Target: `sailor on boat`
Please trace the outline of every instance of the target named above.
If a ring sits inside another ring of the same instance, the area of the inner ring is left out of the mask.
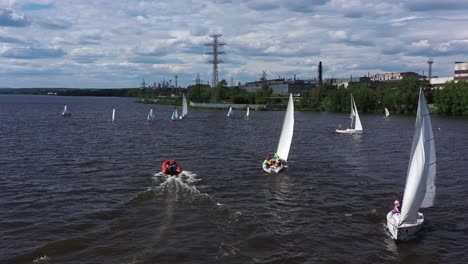
[[[174,160],[167,160],[163,162],[162,166],[162,170],[164,174],[171,175],[177,175],[181,173],[182,171],[182,169],[178,163]]]
[[[274,158],[271,158],[271,155],[267,155],[266,159],[264,160],[263,165],[262,167],[264,171],[268,173],[275,172],[277,173],[280,172],[285,168],[283,164],[281,159],[277,153],[275,153],[274,156]]]
[[[274,162],[272,158],[271,159],[271,155],[268,154],[265,159],[263,163],[266,168],[268,168],[273,165]]]
[[[394,206],[392,212],[394,214],[398,213],[399,215],[400,211],[401,205],[398,199],[394,201]]]

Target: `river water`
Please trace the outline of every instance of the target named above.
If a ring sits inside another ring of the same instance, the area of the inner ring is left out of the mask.
[[[189,118],[175,122],[170,120],[172,106],[135,104],[130,98],[116,98],[0,95],[0,263],[468,263],[468,204],[468,179],[466,171],[468,156],[468,120],[460,118],[432,117],[436,145],[438,193],[435,206],[423,210],[426,220],[419,238],[403,243],[395,243],[387,233],[385,215],[391,208],[395,198],[402,196],[414,128],[415,116],[392,116],[386,121],[379,115],[360,115],[365,132],[362,136],[340,135],[333,131],[340,124],[346,126],[349,121],[348,114],[296,112],[294,136],[288,162],[289,168],[285,173],[266,175],[261,170],[261,163],[266,154],[272,154],[276,149],[285,112],[250,112],[250,120],[243,120],[243,112],[234,110],[234,119],[228,119],[224,110],[189,109]],[[176,159],[185,171],[180,177],[161,176],[161,163],[166,159]],[[152,124],[145,120],[150,108],[154,109],[157,120]],[[60,115],[65,103],[72,116],[65,118]],[[116,107],[116,121],[111,123],[111,112]]]

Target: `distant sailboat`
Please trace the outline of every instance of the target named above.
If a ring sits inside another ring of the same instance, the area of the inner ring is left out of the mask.
[[[112,122],[116,121],[115,120],[115,108],[113,108],[112,115]]]
[[[187,101],[185,95],[186,94],[183,94],[182,105],[182,112],[180,116],[178,117],[181,119],[185,118],[187,116],[188,112],[188,108]]]
[[[363,133],[363,129],[356,106],[356,105],[353,97],[351,93],[351,112],[350,116],[351,120],[351,128],[343,129],[336,129],[337,134],[338,133],[347,134],[361,134]]]
[[[71,113],[68,111],[67,106],[68,105],[65,105],[62,113],[62,116],[66,117],[71,116]]]
[[[247,107],[246,114],[244,118],[247,120],[249,119],[249,114],[250,110],[248,105]]]
[[[233,113],[232,106],[229,106],[229,109],[227,115],[228,118],[232,118],[233,117]]]
[[[263,163],[262,168],[265,172],[270,173],[278,173],[282,171],[287,167],[286,162],[288,159],[290,148],[292,142],[294,127],[294,106],[292,94],[290,95],[287,108],[279,141],[277,151],[275,155],[275,165],[271,164],[271,165]],[[278,164],[277,161],[281,161]]]
[[[172,113],[171,119],[174,120],[174,121],[179,119],[178,111],[176,107]]]
[[[157,120],[155,118],[154,112],[153,114],[153,109],[150,109],[149,114],[148,112],[147,120],[149,121],[153,121]]]
[[[401,206],[401,213],[390,211],[387,215],[387,227],[392,236],[395,240],[407,240],[416,234],[420,229],[424,221],[424,215],[418,211],[419,209],[433,206],[435,197],[436,189],[435,181],[436,177],[436,159],[434,137],[427,105],[421,88],[420,90],[418,106],[411,152],[407,174],[405,190]]]
[[[385,118],[389,118],[388,117],[390,114],[387,108],[385,108]]]

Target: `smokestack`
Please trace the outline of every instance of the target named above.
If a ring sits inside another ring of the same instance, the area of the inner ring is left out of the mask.
[[[430,81],[432,74],[432,69],[433,59],[431,58],[429,58],[428,62],[427,60],[428,66],[428,78]]]
[[[322,63],[320,60],[318,68],[318,84],[321,85],[324,83],[321,81],[323,81],[322,77],[323,71],[322,67]]]

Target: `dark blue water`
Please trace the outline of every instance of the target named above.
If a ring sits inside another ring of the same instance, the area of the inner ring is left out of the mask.
[[[380,115],[361,115],[364,132],[362,136],[340,135],[333,131],[339,124],[348,125],[348,114],[295,112],[295,131],[288,162],[290,168],[283,174],[266,175],[260,170],[264,155],[275,152],[285,112],[251,112],[250,120],[244,120],[240,111],[234,111],[235,119],[226,119],[226,111],[189,109],[189,117],[183,121],[171,122],[172,106],[142,105],[125,98],[30,96],[0,95],[0,263],[468,263],[468,204],[468,179],[466,170],[468,157],[468,119],[432,117],[436,144],[438,193],[434,207],[423,210],[426,220],[423,231],[417,239],[404,243],[394,243],[385,229],[385,217],[395,198],[402,195],[414,126],[414,116],[392,116],[386,121]],[[161,163],[168,158],[176,159],[186,172],[179,178],[160,175]],[[151,106],[155,110],[157,121],[151,124],[145,120]],[[67,119],[60,115],[65,103],[73,115]],[[116,107],[116,121],[111,123],[111,112]]]

